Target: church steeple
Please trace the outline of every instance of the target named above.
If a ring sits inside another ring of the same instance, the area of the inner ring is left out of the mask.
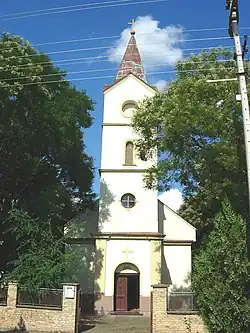
[[[127,75],[131,73],[143,80],[146,81],[145,73],[140,54],[136,43],[135,36],[134,21],[132,21],[131,26],[132,24],[131,32],[131,36],[127,47],[120,65],[116,78],[116,80],[119,80],[127,76]]]

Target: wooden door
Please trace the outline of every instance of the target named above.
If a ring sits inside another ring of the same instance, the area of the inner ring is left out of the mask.
[[[118,276],[116,286],[116,311],[127,311],[127,277],[125,276]]]

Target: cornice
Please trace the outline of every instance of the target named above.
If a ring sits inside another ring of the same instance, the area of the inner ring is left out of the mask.
[[[146,169],[137,169],[128,168],[124,169],[100,169],[98,170],[99,172],[99,176],[102,173],[144,173],[148,170]]]
[[[80,237],[76,238],[70,237],[66,238],[66,242],[70,244],[94,244],[96,239],[117,240],[127,239],[140,240],[162,240],[164,246],[190,246],[195,241],[189,240],[164,240],[165,235],[161,233],[154,233],[150,232],[146,233],[142,232],[123,232],[119,233],[111,232],[110,233],[106,232],[107,233],[99,233],[93,234],[88,237]]]
[[[127,239],[140,240],[163,240],[165,236],[166,235],[159,233],[157,233],[131,232],[116,233],[112,232],[110,233],[98,233],[94,235],[93,234],[93,238],[97,239],[116,240],[120,240],[124,239],[129,240]]]
[[[166,240],[166,238],[163,242],[163,245],[170,246],[178,246],[176,245],[183,246],[188,246],[193,245],[191,244],[195,242],[191,240]]]
[[[132,125],[128,123],[102,123],[102,127],[107,126],[115,126],[113,127],[118,126],[131,127]]]

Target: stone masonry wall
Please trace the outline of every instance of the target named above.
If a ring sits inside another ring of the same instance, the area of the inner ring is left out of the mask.
[[[28,331],[59,332],[75,333],[77,330],[79,308],[78,302],[79,300],[78,285],[64,285],[63,292],[63,298],[62,309],[31,307],[16,305],[17,295],[17,285],[13,283],[8,286],[7,306],[0,306],[0,330],[5,329],[24,328]],[[69,286],[74,293],[74,298],[67,298],[66,292],[67,292]]]
[[[153,285],[151,312],[151,333],[186,333],[187,329],[185,321],[190,322],[191,326],[191,332],[198,333],[208,333],[201,318],[197,313],[191,312],[183,314],[175,314],[167,312],[167,304],[168,290],[168,286],[164,285]]]

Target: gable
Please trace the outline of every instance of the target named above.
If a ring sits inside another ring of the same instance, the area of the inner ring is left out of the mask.
[[[190,241],[195,242],[196,240],[196,228],[182,218],[175,212],[170,208],[158,199],[158,211],[159,227],[159,231],[164,233],[165,236],[164,241],[175,241],[179,242],[181,241],[186,242]]]
[[[139,84],[143,86],[149,91],[155,93],[155,91],[158,89],[150,85],[146,82],[138,77],[132,73],[130,73],[125,77],[119,80],[114,82],[113,84],[107,85],[104,86],[104,94],[106,94],[110,91],[114,89],[119,86],[125,82],[129,80],[130,81],[132,80],[139,83]]]
[[[120,123],[127,124],[131,124],[131,118],[124,117],[122,114],[122,106],[128,101],[132,101],[136,103],[143,100],[147,97],[152,97],[155,95],[155,91],[143,81],[138,78],[132,74],[131,74],[126,77],[118,82],[112,87],[107,90],[104,94],[104,108],[103,123],[107,124],[111,123],[115,123],[120,124]]]

